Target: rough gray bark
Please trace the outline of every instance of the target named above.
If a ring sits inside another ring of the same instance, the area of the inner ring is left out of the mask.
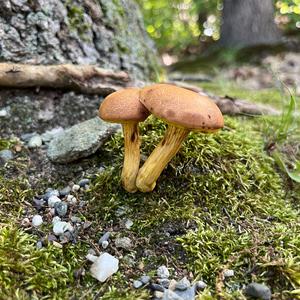
[[[113,1],[103,0],[1,0],[0,9],[0,61],[11,62],[18,62],[34,64],[55,64],[62,63],[85,64],[95,64],[101,67],[116,70],[125,70],[134,78],[147,80],[155,75],[156,62],[154,45],[147,35],[143,27],[143,21],[139,9],[133,0],[117,0]]]
[[[273,0],[223,0],[223,6],[222,19],[220,44],[223,46],[232,47],[241,47],[257,45],[268,45],[278,43],[280,42],[280,33],[274,22],[274,15]]]

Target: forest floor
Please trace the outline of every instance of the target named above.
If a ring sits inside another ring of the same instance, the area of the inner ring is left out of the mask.
[[[300,243],[299,232],[300,184],[291,179],[293,166],[300,161],[300,124],[299,111],[293,105],[290,94],[278,82],[297,86],[297,77],[290,79],[292,72],[283,70],[279,65],[280,81],[276,81],[268,69],[260,66],[236,66],[210,74],[213,80],[196,83],[206,90],[215,94],[272,105],[283,113],[279,116],[225,116],[225,128],[218,133],[210,135],[191,133],[176,156],[161,175],[153,192],[129,194],[124,191],[119,183],[123,157],[123,139],[120,133],[114,134],[95,155],[69,165],[54,165],[47,159],[45,147],[30,149],[20,139],[21,135],[35,130],[40,133],[57,126],[66,127],[95,115],[100,101],[94,97],[89,103],[83,102],[73,107],[62,101],[55,104],[55,117],[50,121],[44,116],[28,123],[27,116],[33,108],[37,114],[42,103],[28,99],[28,103],[22,107],[23,114],[12,121],[10,126],[1,127],[0,150],[9,149],[14,153],[14,159],[8,161],[0,167],[0,299],[149,299],[152,292],[146,287],[138,289],[133,288],[133,280],[147,273],[155,283],[157,267],[167,265],[173,279],[179,280],[185,276],[192,282],[202,279],[208,286],[198,294],[196,299],[246,299],[243,292],[246,285],[252,282],[263,283],[272,290],[272,299],[294,299],[300,296]],[[76,236],[66,241],[57,239],[53,244],[51,209],[38,203],[47,188],[60,189],[76,184],[85,177],[91,181],[86,188],[74,189],[70,192],[79,200],[69,208],[63,220],[70,221],[73,216],[78,218],[73,224]],[[100,283],[89,274],[90,264],[85,257],[89,251],[98,254],[103,251],[97,240],[106,232],[111,232],[109,244],[105,250],[120,260],[120,270],[104,283]],[[162,137],[166,127],[162,122],[149,117],[141,126],[142,144],[141,152],[144,158],[148,156]],[[43,215],[44,223],[39,227],[30,226],[34,214]],[[130,245],[118,248],[115,242],[122,237],[130,238]],[[6,102],[7,106],[13,108],[20,104]],[[233,270],[233,276],[224,276],[227,270]],[[294,96],[295,102],[299,104],[299,97]],[[286,58],[286,66],[293,67]]]

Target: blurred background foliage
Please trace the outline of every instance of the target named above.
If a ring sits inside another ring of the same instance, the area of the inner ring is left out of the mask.
[[[216,41],[220,38],[220,33],[221,17],[223,5],[222,0],[151,0],[137,0],[143,12],[147,31],[155,42],[160,53],[167,53],[175,55],[199,53],[199,48],[204,48]],[[285,35],[292,35],[300,31],[300,0],[281,0],[283,1],[274,0],[275,16],[275,22]]]

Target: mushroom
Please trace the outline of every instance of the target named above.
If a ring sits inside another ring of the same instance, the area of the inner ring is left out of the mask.
[[[154,115],[169,124],[164,137],[148,158],[138,173],[136,181],[136,185],[139,190],[143,192],[151,192],[155,187],[156,181],[167,164],[176,154],[180,148],[182,143],[190,131],[196,131],[208,133],[215,132],[224,126],[224,120],[221,112],[214,102],[209,98],[186,89],[167,84],[157,84],[143,88],[140,93],[140,100],[145,107]]]
[[[136,192],[137,190],[135,182],[139,168],[140,160],[140,142],[138,124],[140,121],[144,121],[148,117],[149,113],[139,100],[139,93],[140,89],[136,88],[126,88],[108,95],[102,103],[99,109],[99,117],[105,121],[122,124],[124,139],[124,160],[121,178],[123,186],[128,192]]]

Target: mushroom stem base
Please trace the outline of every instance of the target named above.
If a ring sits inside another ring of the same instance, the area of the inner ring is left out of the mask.
[[[126,124],[122,124],[123,129],[124,141],[124,160],[122,172],[121,177],[122,184],[125,190],[132,193],[137,191],[136,182],[136,177],[138,173],[140,161],[140,141],[139,134],[138,123],[130,123]]]
[[[143,192],[148,192],[152,191],[155,187],[156,181],[166,166],[169,162],[176,154],[179,150],[184,140],[188,134],[190,130],[189,129],[176,127],[172,125],[169,125],[164,137],[151,154],[146,161],[142,167],[139,171],[136,181],[136,185],[139,190]]]

